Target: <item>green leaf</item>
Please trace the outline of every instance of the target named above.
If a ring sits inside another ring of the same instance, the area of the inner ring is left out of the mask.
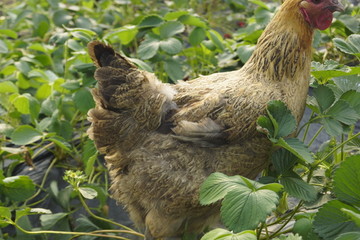
[[[255,13],[256,22],[260,25],[265,26],[269,23],[273,15],[273,13],[268,10],[267,7],[265,8],[260,8],[256,9],[254,13]],[[257,0],[253,0],[251,1],[255,1]],[[257,1],[260,2],[262,1]],[[264,5],[266,6],[265,3]]]
[[[97,160],[98,156],[97,151],[96,153],[92,155],[92,156],[87,159],[85,167],[85,173],[87,176],[91,176],[90,175],[94,169],[94,165],[96,160]]]
[[[101,229],[87,218],[83,217],[79,217],[81,218],[76,219],[76,226],[75,231],[86,232],[92,232],[98,230],[100,230]]]
[[[139,69],[140,69],[150,72],[154,72],[151,66],[147,63],[139,59],[135,58],[128,58],[128,59],[139,67]]]
[[[161,38],[164,39],[170,38],[171,37],[177,34],[181,33],[185,30],[185,26],[180,22],[176,21],[168,21],[170,22],[166,22],[160,25],[159,29]]]
[[[88,88],[81,88],[81,89],[76,92],[75,91],[74,98],[75,106],[76,106],[78,110],[85,114],[92,108],[95,107],[95,104],[92,96]]]
[[[311,152],[307,146],[302,142],[298,139],[294,138],[290,138],[286,139],[280,138],[276,143],[276,145],[280,146],[286,149],[292,153],[297,157],[305,162],[310,163],[312,163],[314,160],[313,156]]]
[[[19,154],[24,152],[24,149],[20,147],[18,148],[5,147],[1,147],[1,150],[7,152],[14,154]]]
[[[76,40],[80,40],[84,42],[88,42],[92,40],[92,35],[82,31],[71,31],[70,33],[75,39]]]
[[[271,154],[271,160],[276,171],[280,174],[282,174],[290,170],[297,162],[297,157],[289,151],[283,148],[281,148]]]
[[[360,214],[358,211],[357,213],[351,210],[345,208],[341,208],[343,209],[339,209],[343,212],[350,217],[352,221],[354,221],[357,226],[360,227]]]
[[[163,40],[160,43],[160,48],[164,51],[168,53],[173,55],[179,53],[183,48],[182,44],[178,39],[174,38],[171,38]]]
[[[335,100],[335,96],[332,90],[325,86],[321,85],[316,88],[313,89],[313,93],[320,108],[321,112],[323,112],[327,109],[333,104]]]
[[[341,77],[335,78],[333,79],[335,84],[338,90],[339,88],[340,92],[338,95],[338,97],[342,96],[340,95],[350,90],[355,90],[359,92],[360,92],[360,87],[359,83],[358,76],[349,76],[345,77]],[[330,84],[329,86],[331,86]]]
[[[79,80],[69,80],[65,82],[66,83],[61,84],[61,88],[62,87],[69,90],[76,90],[80,88],[81,86],[81,84]]]
[[[360,212],[353,207],[348,205],[337,200],[332,200],[322,206],[319,210],[315,217],[313,224],[316,232],[324,239],[328,240],[332,240],[341,234],[352,231],[360,231],[360,227],[356,226],[354,222],[350,221],[350,218],[343,212],[340,210],[343,208],[351,210],[355,212]]]
[[[205,32],[204,28],[199,27],[195,27],[191,32],[189,36],[189,41],[192,46],[196,46],[200,44],[204,39],[205,41],[206,36],[206,32]]]
[[[214,44],[211,40],[204,40],[201,44],[207,48],[207,49],[211,51],[215,51],[216,50],[216,46]]]
[[[29,105],[30,114],[32,121],[35,124],[37,118],[40,111],[40,104],[38,100],[29,94],[24,94],[29,100],[30,107]]]
[[[359,114],[360,114],[360,92],[358,92],[355,90],[350,90],[341,95],[340,99],[346,101],[351,107],[352,108]]]
[[[30,109],[29,111],[30,105],[29,100],[26,96],[22,95],[17,96],[12,102],[13,104],[20,113],[24,114],[28,114],[30,113]]]
[[[96,197],[97,195],[97,191],[91,188],[87,187],[79,187],[79,191],[84,198],[88,199],[92,199]]]
[[[10,137],[11,135],[14,130],[14,129],[10,124],[0,123],[0,134],[2,134],[4,136]]]
[[[160,44],[160,43],[158,40],[150,38],[148,38],[141,43],[138,49],[138,57],[139,55],[141,59],[149,59],[155,56],[159,48]]]
[[[205,234],[201,239],[202,240],[257,240],[256,235],[254,231],[243,231],[239,233],[234,233],[224,229],[218,228],[215,229]]]
[[[19,61],[21,62],[15,62],[14,64],[18,70],[26,76],[31,70],[30,64],[29,63],[24,61]],[[20,88],[22,87],[20,86],[19,86]]]
[[[58,107],[56,102],[55,100],[51,98],[48,98],[42,102],[41,109],[41,113],[43,113],[47,115],[48,116],[52,116],[55,111],[56,111],[57,107]]]
[[[41,99],[42,100],[47,98],[51,95],[52,89],[50,85],[46,83],[44,84],[43,84],[37,89],[36,94],[37,95],[35,95],[37,99]]]
[[[18,88],[13,82],[9,81],[3,81],[5,82],[0,82],[0,93],[16,93],[18,92]]]
[[[341,21],[348,29],[354,33],[358,33],[360,29],[359,30],[360,24],[359,18],[346,14],[343,14],[338,17],[337,16],[337,20]]]
[[[32,196],[35,192],[35,185],[31,179],[27,176],[11,176],[13,177],[8,177],[4,179],[0,182],[0,187],[3,194],[4,195],[10,199],[14,201],[23,201]]]
[[[260,190],[266,189],[271,190],[275,192],[279,192],[283,189],[283,185],[276,183],[271,183],[267,184],[257,189]]]
[[[270,101],[267,106],[268,114],[274,125],[275,132],[274,133],[274,138],[283,137],[290,135],[296,128],[296,123],[295,119],[292,115],[291,112],[283,102],[277,100],[275,101]],[[275,120],[276,124],[275,125],[273,120]],[[277,129],[276,125],[278,125],[278,130],[275,129]]]
[[[221,215],[223,223],[231,230],[235,232],[240,232],[245,230],[254,229],[258,226],[260,222],[265,222],[267,216],[270,215],[273,210],[275,210],[278,203],[279,196],[273,191],[264,189],[253,191],[249,188],[245,189],[243,188],[237,188],[227,193],[222,203],[221,211]]]
[[[358,232],[352,232],[344,233],[338,236],[335,240],[360,240],[360,231]]]
[[[202,205],[206,205],[217,202],[218,201],[224,198],[227,193],[232,190],[237,188],[241,188],[246,189],[246,185],[243,181],[239,176],[228,176],[224,174],[218,172],[211,174],[204,182],[200,188],[200,202]]]
[[[40,111],[40,105],[39,103],[34,97],[27,93],[20,95],[13,99],[12,103],[20,113],[25,114],[30,114],[33,119],[37,119],[37,117]]]
[[[184,16],[180,16],[178,20],[182,22],[184,24],[190,25],[203,28],[205,29],[207,28],[207,24],[200,18],[195,16],[189,15],[182,15]]]
[[[34,32],[33,32],[35,36],[44,37],[44,36],[48,31],[49,33],[50,26],[50,22],[47,16],[43,14],[36,14],[33,19],[33,24]]]
[[[259,6],[265,9],[269,10],[269,7],[263,2],[259,0],[250,0],[248,1]]]
[[[61,213],[49,214],[41,215],[40,217],[40,221],[43,228],[47,230],[50,229],[56,225],[57,223],[68,215],[68,213],[64,213],[60,212]]]
[[[67,44],[69,48],[70,49],[74,51],[82,51],[84,48],[79,42],[73,39],[68,39],[66,43],[64,44]]]
[[[28,125],[22,125],[15,129],[11,136],[11,140],[14,144],[19,145],[26,145],[37,141],[41,139],[42,137],[42,133],[34,128]]]
[[[116,29],[113,30],[104,36],[104,40],[105,39],[111,38],[109,39],[114,39],[114,37],[118,37],[122,44],[126,45],[133,41],[136,36],[138,32],[138,30],[136,26],[132,25],[127,25],[120,28]]]
[[[108,201],[109,196],[108,192],[103,186],[96,184],[87,184],[83,186],[89,187],[95,190],[96,190],[97,194],[96,198],[99,202],[101,208],[102,207],[108,204],[107,199]]]
[[[345,161],[341,163],[340,167],[336,171],[334,177],[334,192],[338,199],[342,201],[346,202],[350,204],[356,204],[360,207],[360,187],[359,189],[360,183],[360,155],[356,155],[354,156],[348,157]]]
[[[237,48],[237,54],[242,62],[245,63],[246,63],[251,56],[254,51],[256,46],[254,45],[243,45]]]
[[[71,152],[71,145],[66,141],[64,141],[66,140],[60,137],[62,136],[57,136],[48,138],[45,139],[54,143],[59,147],[67,152]]]
[[[330,118],[322,118],[321,121],[327,133],[331,136],[335,136],[335,137],[339,136],[343,133],[343,129],[342,124],[338,121],[334,119]]]
[[[45,214],[50,214],[52,213],[51,210],[42,208],[28,208],[27,206],[27,208],[19,210],[16,210],[15,221],[16,223],[21,217],[30,215]]]
[[[297,219],[295,223],[293,228],[293,232],[298,234],[302,236],[302,239],[306,240],[310,240],[311,239],[307,239],[307,235],[312,231],[312,221],[310,218],[302,217],[304,218]]]
[[[224,42],[223,38],[222,37],[219,33],[214,30],[209,30],[208,33],[208,38],[213,42],[216,47],[222,51],[226,50],[225,49],[223,42]]]
[[[188,14],[188,12],[186,11],[178,11],[174,12],[168,12],[164,17],[164,19],[168,21],[175,20],[184,15]]]
[[[360,34],[353,34],[349,36],[346,41],[342,39],[338,38],[335,38],[333,39],[335,46],[343,52],[348,54],[352,54],[358,56],[360,56]]]
[[[119,31],[117,35],[119,38],[122,44],[126,45],[130,43],[136,36],[138,32],[138,29],[134,26],[125,26],[121,28],[123,28],[123,31]]]
[[[13,30],[9,29],[0,29],[0,35],[4,35],[11,38],[16,39],[18,38],[18,34]]]
[[[356,74],[357,69],[356,68],[351,68],[347,66],[344,66],[335,61],[331,60],[327,60],[323,64],[316,62],[312,62],[312,69],[311,73],[315,78],[320,79],[329,79],[335,77],[351,75]]]
[[[138,26],[139,28],[156,27],[160,25],[163,21],[163,19],[157,15],[149,15],[151,16],[146,16],[141,22]]]
[[[97,153],[97,150],[94,143],[91,139],[87,139],[83,144],[82,151],[82,155],[81,159],[84,165],[88,164],[87,163],[87,160],[92,156]]]
[[[166,72],[169,76],[172,81],[175,82],[178,80],[182,80],[183,79],[185,74],[183,70],[182,69],[182,65],[178,62],[175,60],[171,59],[164,61],[164,68]]]
[[[326,111],[326,114],[331,116],[333,118],[343,123],[348,125],[352,125],[356,123],[359,120],[360,116],[355,110],[351,108],[349,104],[346,101],[342,100],[338,100],[337,102]]]
[[[83,28],[71,28],[64,26],[64,27],[66,30],[72,32],[70,33],[74,33],[76,32],[85,34],[91,36],[96,36],[97,34],[97,33],[89,29]]]
[[[68,11],[64,10],[58,10],[54,12],[53,17],[53,21],[55,25],[61,27],[62,25],[66,25],[71,21],[72,17]]]
[[[59,136],[64,139],[68,141],[70,141],[72,139],[73,135],[73,131],[74,129],[70,122],[66,120],[61,120],[57,122],[59,125],[54,128]]]
[[[257,120],[257,124],[261,127],[257,129],[257,130],[266,134],[271,138],[273,136],[274,136],[275,131],[274,126],[270,118],[265,116],[260,116]]]
[[[8,76],[14,74],[16,72],[17,68],[16,69],[15,65],[10,65],[6,66],[0,70],[0,73],[4,75],[4,76]]]
[[[317,194],[317,192],[315,188],[301,179],[300,177],[296,176],[295,177],[289,176],[284,176],[280,178],[280,183],[284,186],[284,190],[290,194],[290,195],[302,200],[309,202],[316,200]]]
[[[0,54],[4,54],[8,53],[9,50],[6,44],[3,40],[0,39]]]
[[[11,208],[0,206],[0,226],[1,228],[5,227],[9,224],[9,220],[11,220],[12,215],[10,209]]]

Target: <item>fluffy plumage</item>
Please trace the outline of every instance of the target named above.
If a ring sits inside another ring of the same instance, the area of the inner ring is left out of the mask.
[[[213,172],[220,172],[230,175],[239,174],[253,179],[268,165],[268,157],[271,146],[264,135],[256,132],[256,119],[265,112],[266,104],[271,100],[283,100],[299,122],[304,110],[307,93],[311,58],[311,44],[314,26],[330,11],[338,10],[340,5],[332,0],[287,0],[259,39],[257,48],[249,60],[240,70],[203,76],[193,80],[172,85],[162,83],[152,74],[138,69],[125,58],[116,53],[112,48],[98,41],[89,43],[89,53],[98,68],[94,74],[99,86],[92,91],[97,106],[88,113],[91,124],[88,134],[94,140],[99,151],[104,154],[113,181],[111,190],[115,199],[125,206],[135,224],[145,231],[146,239],[179,236],[186,232],[198,233],[218,219],[219,206],[200,206],[199,201],[199,187],[206,177]],[[318,7],[317,1],[322,3]]]

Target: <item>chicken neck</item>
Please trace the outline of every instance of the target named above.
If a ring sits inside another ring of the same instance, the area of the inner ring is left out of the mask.
[[[306,81],[310,72],[311,54],[311,48],[313,33],[313,29],[305,20],[300,10],[300,1],[288,0],[283,4],[281,8],[273,19],[268,25],[261,36],[258,41],[257,47],[252,56],[243,68],[246,73],[258,75],[257,79],[261,81],[269,81],[273,82],[286,81]]]

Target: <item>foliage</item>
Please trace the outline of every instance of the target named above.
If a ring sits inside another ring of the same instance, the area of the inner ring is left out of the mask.
[[[107,0],[32,0],[20,1],[4,0],[0,5],[0,25],[0,162],[0,239],[70,239],[74,237],[81,239],[119,239],[141,237],[141,233],[108,219],[108,177],[102,160],[85,132],[88,126],[85,113],[95,105],[89,90],[96,84],[93,77],[94,67],[86,51],[86,44],[93,39],[101,39],[125,54],[142,69],[153,72],[164,82],[174,82],[220,71],[228,71],[242,66],[249,58],[262,31],[280,4],[255,0],[201,1],[197,0],[187,1],[179,0],[166,2],[138,0],[113,1]],[[222,199],[222,217],[226,226],[236,233],[223,229],[216,229],[204,235],[203,239],[258,239],[263,237],[283,239],[317,239],[348,239],[358,236],[359,214],[357,201],[359,196],[357,189],[351,191],[351,186],[358,186],[357,178],[345,178],[358,172],[358,156],[347,158],[351,155],[359,153],[359,140],[354,128],[360,115],[359,82],[359,7],[348,6],[345,12],[335,15],[336,20],[331,28],[315,34],[314,43],[315,53],[312,68],[312,80],[313,95],[308,98],[308,106],[313,113],[309,121],[299,128],[305,131],[302,139],[287,136],[296,129],[294,118],[281,102],[269,102],[268,115],[259,118],[259,130],[267,135],[277,149],[271,156],[272,167],[257,182],[238,176],[229,177],[218,173],[212,174],[202,187],[202,204],[215,204]],[[37,181],[33,176],[17,175],[18,170],[27,166],[38,168],[39,162],[48,152],[51,156],[49,165]],[[315,151],[311,146],[324,128],[332,139]],[[66,186],[48,180],[54,168],[62,170]],[[292,234],[284,237],[282,229],[294,217],[296,221]],[[289,195],[301,200],[295,208],[289,209],[286,202]],[[57,206],[56,212],[37,207],[48,200]],[[316,215],[303,213],[304,207],[323,206]],[[313,124],[320,124],[320,130],[308,140],[309,127]],[[271,224],[265,220],[271,212],[277,219]],[[273,232],[266,231],[275,223],[281,226]],[[90,199],[97,199],[96,207],[89,208]],[[342,231],[332,232],[333,226],[341,226]],[[326,199],[337,197],[324,205]],[[263,203],[259,208],[255,201]],[[82,209],[86,216],[79,214]],[[327,223],[329,216],[333,221]]]

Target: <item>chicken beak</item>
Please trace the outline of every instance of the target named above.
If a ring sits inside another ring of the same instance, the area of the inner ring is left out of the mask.
[[[329,4],[326,8],[330,10],[331,12],[340,11],[338,12],[344,11],[344,6],[338,1],[340,0],[329,0]]]

